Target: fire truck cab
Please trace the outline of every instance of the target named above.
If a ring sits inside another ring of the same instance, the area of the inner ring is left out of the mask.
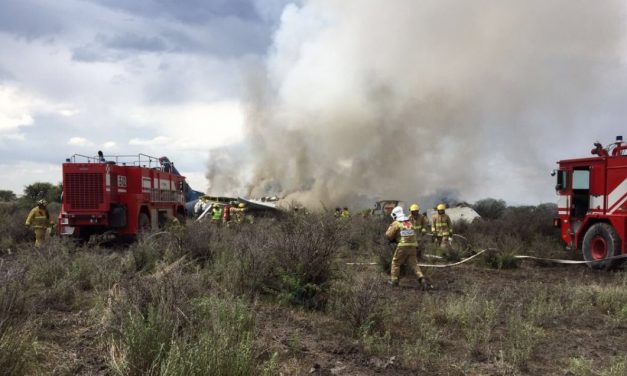
[[[172,218],[176,218],[182,223],[185,218],[185,201],[183,192],[185,177],[173,173],[172,163],[164,164],[157,158],[142,154],[129,156],[105,156],[99,151],[97,158],[76,154],[66,160],[62,168],[63,177],[62,188],[62,205],[58,220],[58,230],[60,235],[72,236],[86,240],[93,236],[100,236],[126,238],[134,238],[141,232],[165,226]]]
[[[627,157],[624,153],[627,149],[627,144],[623,142],[622,136],[618,136],[616,142],[604,148],[599,142],[595,143],[592,152],[592,157],[558,161],[559,169],[553,172],[557,179],[555,188],[558,195],[558,216],[553,223],[561,229],[561,236],[569,250],[580,252],[590,268],[607,270],[617,265],[620,260],[606,258],[626,254],[627,212]]]

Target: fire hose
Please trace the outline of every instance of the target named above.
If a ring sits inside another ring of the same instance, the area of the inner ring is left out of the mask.
[[[573,260],[545,258],[527,255],[513,255],[512,258],[520,260],[531,260],[541,262],[566,265],[571,265],[592,264],[595,262],[623,259],[627,259],[627,254],[607,257],[597,261]],[[500,250],[496,248],[487,248],[482,250],[481,250],[471,256],[454,263],[444,264],[427,264],[419,263],[418,266],[428,268],[445,268],[457,266],[468,262],[489,251],[493,251],[497,252]],[[365,263],[360,263],[350,262],[346,265],[376,265],[379,264],[375,262]],[[426,254],[425,257],[438,259],[442,259],[441,256]],[[463,239],[468,243],[468,239],[460,235],[454,234],[453,236]]]

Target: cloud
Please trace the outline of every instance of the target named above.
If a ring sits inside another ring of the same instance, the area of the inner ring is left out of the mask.
[[[157,136],[157,137],[150,139],[146,139],[134,138],[130,140],[129,140],[128,144],[130,145],[143,146],[161,146],[167,144],[168,140],[168,138],[163,136]]]
[[[36,182],[49,182],[55,184],[61,182],[61,164],[40,162],[21,161],[17,163],[0,163],[0,181],[2,181],[1,189],[7,189],[12,191],[17,194],[22,194],[26,185]]]
[[[227,102],[203,103],[190,103],[183,105],[144,107],[138,108],[130,113],[133,123],[141,125],[143,129],[158,129],[161,135],[152,139],[142,139],[136,138],[129,141],[130,145],[149,145],[168,146],[173,149],[192,151],[206,151],[212,148],[236,143],[242,140],[244,116],[241,108],[237,102]]]
[[[82,137],[73,137],[68,140],[67,144],[72,146],[87,147],[92,147],[96,144]]]

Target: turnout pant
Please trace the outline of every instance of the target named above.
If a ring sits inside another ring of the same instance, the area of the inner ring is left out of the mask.
[[[400,270],[401,265],[407,263],[409,267],[416,277],[419,278],[424,277],[418,265],[417,254],[416,256],[417,251],[416,247],[412,246],[406,246],[404,247],[397,247],[392,260],[391,269],[391,280],[396,282],[399,278]]]

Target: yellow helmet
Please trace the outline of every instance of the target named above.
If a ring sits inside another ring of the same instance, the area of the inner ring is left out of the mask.
[[[438,211],[442,211],[446,209],[446,205],[444,203],[440,203],[442,204],[437,205],[437,209]]]
[[[245,204],[243,203],[239,203],[238,207],[240,208],[244,208],[245,206]]]
[[[419,211],[420,209],[419,205],[417,204],[412,204],[410,207],[410,211]]]

